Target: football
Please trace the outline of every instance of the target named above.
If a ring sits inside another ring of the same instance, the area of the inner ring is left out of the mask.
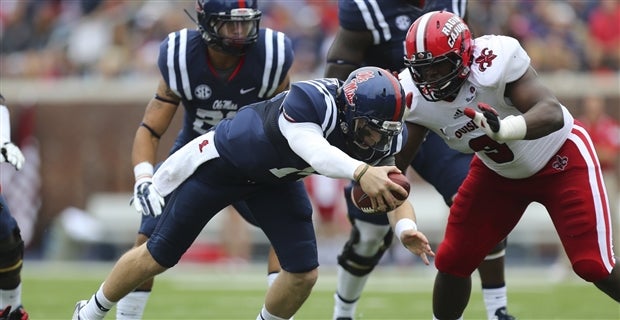
[[[351,193],[351,197],[353,202],[355,206],[365,213],[373,214],[379,212],[372,208],[372,204],[370,199],[366,193],[362,189],[360,185],[356,183],[353,186]],[[408,195],[410,191],[410,186],[409,182],[407,178],[404,174],[391,172],[387,176],[394,182],[400,185],[406,190]],[[408,196],[404,198],[400,193],[395,192],[391,193],[399,200],[406,200]]]

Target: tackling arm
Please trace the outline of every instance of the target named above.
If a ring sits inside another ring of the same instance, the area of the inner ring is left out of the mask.
[[[424,234],[417,229],[415,213],[413,207],[409,201],[405,201],[404,203],[394,210],[387,213],[392,228],[396,236],[409,251],[419,256],[427,266],[429,263],[428,256],[434,257],[435,255],[431,248],[428,240]]]
[[[551,91],[540,80],[535,70],[530,65],[525,74],[515,81],[507,84],[505,94],[517,109],[522,112],[527,128],[525,139],[528,140],[536,139],[549,134],[562,128],[563,124],[563,114],[560,103]]]

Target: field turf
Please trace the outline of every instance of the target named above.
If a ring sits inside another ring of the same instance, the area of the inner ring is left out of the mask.
[[[181,264],[157,278],[154,291],[148,304],[144,319],[255,319],[262,304],[266,285],[265,266],[261,264],[246,266],[225,266]],[[549,270],[538,268],[521,268],[513,267],[507,270],[510,312],[521,320],[534,319],[557,319],[620,320],[620,306],[588,283],[574,277],[559,282],[551,280]],[[33,319],[70,319],[76,300],[89,298],[98,287],[111,267],[109,263],[44,263],[26,260],[23,273],[23,303]],[[431,306],[431,293],[434,274],[434,268],[420,265],[405,267],[380,266],[369,280],[366,290],[358,306],[357,320],[368,319],[386,320],[393,319],[432,319]],[[295,317],[296,320],[311,319],[331,319],[336,278],[334,266],[320,267],[319,280],[310,297]],[[474,288],[464,319],[486,319],[478,280],[475,276],[472,283]],[[106,319],[115,319],[113,309]]]

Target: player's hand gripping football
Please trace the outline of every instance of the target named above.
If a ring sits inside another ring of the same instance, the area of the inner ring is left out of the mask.
[[[0,151],[0,162],[7,162],[14,166],[17,170],[21,169],[25,160],[24,156],[20,149],[10,141],[7,141],[1,144]]]
[[[359,177],[358,182],[363,190],[370,198],[372,204],[372,208],[380,212],[385,212],[396,208],[402,204],[407,199],[408,193],[405,189],[388,178],[388,174],[391,172],[400,172],[395,166],[381,166],[379,167],[369,166],[361,176],[356,172],[356,177]],[[401,199],[396,198],[392,193],[392,191],[396,192],[402,195]]]
[[[516,116],[510,115],[501,120],[497,111],[489,105],[484,103],[478,103],[478,108],[483,112],[478,112],[471,108],[465,108],[464,111],[465,115],[473,120],[476,125],[484,131],[486,135],[497,141],[502,142],[510,140],[519,140],[524,138],[526,133],[526,124],[525,119],[521,116]]]
[[[428,256],[434,257],[435,255],[430,246],[430,244],[426,236],[421,232],[413,229],[402,231],[400,239],[401,243],[411,252],[419,256],[426,265],[430,264]]]
[[[144,215],[150,215],[154,217],[159,216],[162,212],[163,207],[165,203],[164,199],[155,188],[152,182],[152,177],[144,177],[135,182],[134,189],[134,196],[132,200],[135,209],[140,213]]]

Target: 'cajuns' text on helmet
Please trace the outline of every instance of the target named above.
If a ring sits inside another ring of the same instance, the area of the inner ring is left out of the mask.
[[[458,15],[444,11],[433,11],[425,14],[417,19],[410,27],[407,33],[405,46],[406,52],[404,59],[415,84],[425,99],[429,101],[439,101],[450,97],[457,93],[463,83],[469,75],[473,57],[473,42],[471,33],[467,25]]]
[[[196,8],[198,25],[203,37],[207,44],[216,49],[230,54],[239,55],[243,55],[247,51],[248,47],[257,42],[259,33],[259,23],[262,15],[261,11],[257,9],[257,0],[196,0]]]
[[[388,71],[377,67],[362,67],[352,72],[339,90],[338,97],[343,117],[340,126],[342,131],[347,135],[350,148],[360,160],[374,159],[389,152],[392,144],[392,138],[402,131],[404,113],[408,105],[404,90],[397,78]]]

